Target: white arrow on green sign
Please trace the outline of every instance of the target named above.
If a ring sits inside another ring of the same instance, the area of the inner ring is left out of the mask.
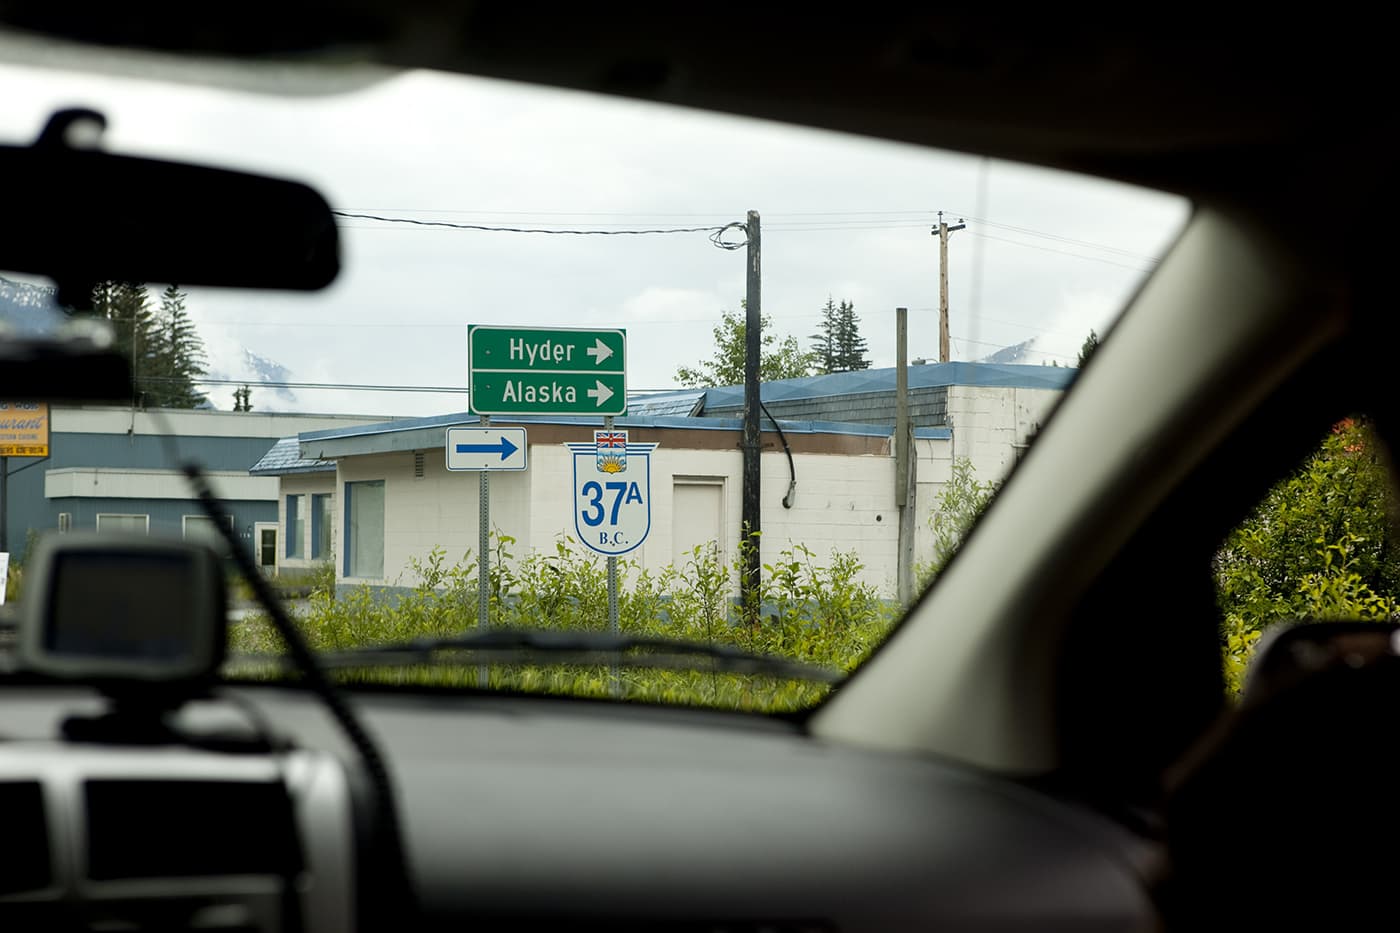
[[[625,329],[526,328],[490,325],[468,326],[468,403],[471,413],[487,415],[539,414],[544,415],[622,415],[626,412]]]

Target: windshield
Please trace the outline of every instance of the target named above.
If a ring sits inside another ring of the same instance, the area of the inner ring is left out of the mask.
[[[843,675],[855,670],[942,567],[1178,231],[1189,206],[1175,197],[998,161],[713,114],[436,73],[349,76],[337,93],[276,94],[185,79],[0,65],[0,142],[27,145],[58,108],[88,106],[107,116],[104,149],[267,173],[311,184],[337,210],[344,270],[332,287],[310,295],[181,287],[180,283],[101,283],[91,301],[133,363],[137,391],[128,405],[68,406],[21,398],[0,401],[8,601],[24,600],[24,558],[39,535],[84,531],[193,538],[225,548],[225,529],[281,594],[294,620],[347,681],[476,687],[773,712],[815,705],[833,688],[828,678],[732,666],[721,656],[671,654],[652,645],[675,640],[785,658]],[[281,642],[248,586],[231,576],[229,677],[279,679]],[[650,644],[507,642],[442,652],[346,654],[414,639],[522,630],[611,633]],[[0,322],[19,331],[64,320],[46,281],[0,271]],[[216,223],[240,204],[149,204],[172,225]],[[204,515],[178,471],[186,459],[207,471],[223,514]]]

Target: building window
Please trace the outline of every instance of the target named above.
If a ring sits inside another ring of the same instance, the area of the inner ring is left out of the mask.
[[[61,511],[58,515],[58,531],[60,534],[67,533],[71,530],[71,513]]]
[[[383,480],[345,483],[345,520],[344,539],[345,547],[344,572],[346,577],[382,578],[384,565],[384,519],[385,485]]]
[[[333,505],[333,496],[329,494],[312,494],[311,534],[311,558],[316,559],[326,559],[332,555],[332,531],[334,518]]]
[[[226,543],[215,524],[213,519],[201,514],[187,514],[182,517],[182,537],[186,540],[196,541],[205,543],[222,552],[227,550]],[[230,529],[234,526],[232,517],[227,515],[222,517]]]
[[[96,517],[96,529],[97,533],[132,534],[147,535],[149,530],[149,515],[143,514],[132,514],[98,513]]]
[[[303,544],[303,534],[304,518],[301,507],[302,496],[286,496],[286,528],[285,557],[292,559],[304,557]]]

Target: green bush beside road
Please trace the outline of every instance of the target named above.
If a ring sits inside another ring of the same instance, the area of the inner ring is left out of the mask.
[[[853,670],[885,636],[898,611],[859,578],[863,567],[856,554],[835,552],[824,562],[803,545],[790,545],[764,566],[756,600],[759,610],[755,621],[731,597],[741,561],[721,562],[711,548],[695,547],[681,567],[642,568],[636,561],[619,560],[619,629],[625,634],[725,645],[842,671]],[[388,595],[363,586],[337,596],[332,577],[322,575],[297,621],[314,649],[333,651],[476,631],[478,627],[478,561],[471,551],[454,564],[439,547],[409,566],[418,582],[412,589]],[[622,668],[615,676],[608,666],[489,664],[492,688],[697,705],[766,712],[800,709],[822,698],[829,686],[766,676],[711,673],[707,659],[697,657],[693,671]],[[495,535],[488,567],[489,618],[492,628],[607,631],[608,625],[606,563],[569,538],[560,538],[550,552],[533,551],[516,558],[511,537]],[[341,673],[348,679],[389,683],[469,686],[477,684],[478,660],[458,664],[367,669]],[[255,617],[233,626],[231,651],[261,653],[281,651],[280,639],[266,619]]]

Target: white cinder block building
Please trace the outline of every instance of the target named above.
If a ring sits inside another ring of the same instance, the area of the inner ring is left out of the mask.
[[[479,475],[446,469],[446,428],[480,424],[475,415],[458,414],[307,432],[278,442],[251,472],[280,478],[279,519],[288,548],[283,567],[307,566],[334,556],[338,583],[412,586],[411,562],[442,546],[453,561],[479,546]],[[877,370],[764,384],[763,400],[782,433],[765,417],[761,463],[761,522],[764,559],[795,541],[824,559],[834,550],[857,552],[865,566],[865,580],[891,596],[895,591],[900,513],[895,504],[894,370]],[[732,387],[637,399],[614,427],[628,432],[630,443],[655,443],[650,476],[651,527],[644,543],[625,556],[646,569],[686,561],[695,545],[713,542],[724,558],[735,558],[740,534],[742,479],[740,389]],[[915,427],[916,495],[908,520],[915,522],[915,563],[928,560],[934,544],[928,518],[957,458],[967,457],[982,481],[1002,478],[1072,377],[1072,369],[956,363],[911,367],[909,394]],[[528,470],[490,474],[490,525],[517,540],[514,549],[553,548],[560,535],[578,536],[570,443],[591,442],[601,418],[524,417],[492,419],[493,426],[522,426],[528,431]]]

